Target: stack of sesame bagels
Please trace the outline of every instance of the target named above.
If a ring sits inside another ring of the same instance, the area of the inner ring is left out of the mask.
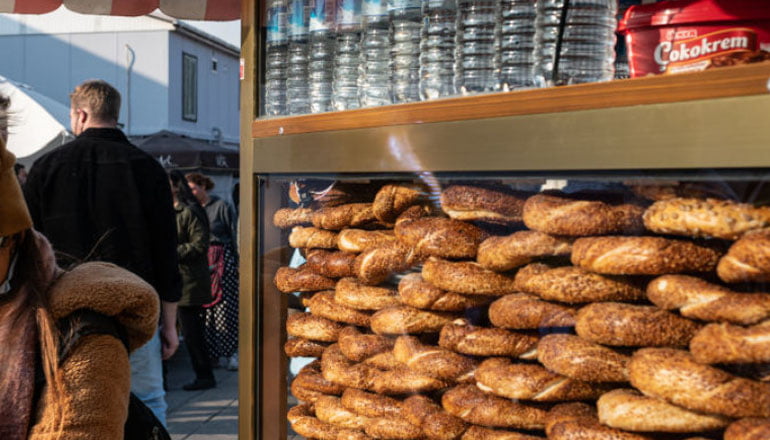
[[[615,187],[611,190],[576,193],[515,191],[498,182],[423,186],[413,183],[371,184],[373,199],[331,205],[281,209],[274,214],[274,226],[284,229],[290,245],[300,250],[307,262],[297,267],[281,267],[273,276],[279,291],[301,297],[304,310],[288,315],[286,356],[318,358],[294,377],[290,392],[301,402],[286,415],[296,433],[311,439],[496,440],[568,439],[722,439],[729,440],[770,439],[770,349],[770,295],[762,283],[770,280],[770,208],[689,193],[687,198],[668,192],[661,198],[653,186]]]

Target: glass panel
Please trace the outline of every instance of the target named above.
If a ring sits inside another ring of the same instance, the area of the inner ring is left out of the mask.
[[[260,374],[263,387],[287,376],[286,395],[273,415],[288,416],[288,438],[316,438],[331,432],[353,438],[500,438],[509,432],[545,439],[547,430],[598,438],[600,432],[661,438],[720,438],[733,419],[768,416],[767,351],[770,267],[770,171],[763,169],[616,172],[305,175],[258,175],[261,332]],[[713,391],[732,378],[741,393]],[[651,408],[660,410],[658,418],[628,416]]]

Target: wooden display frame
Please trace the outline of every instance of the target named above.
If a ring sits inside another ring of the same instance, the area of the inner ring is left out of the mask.
[[[286,301],[262,275],[288,259],[288,254],[265,256],[262,250],[280,248],[279,235],[262,236],[259,222],[281,202],[260,196],[270,174],[448,171],[522,171],[727,168],[770,167],[769,93],[770,63],[719,69],[707,72],[449,99],[335,113],[258,120],[261,37],[261,10],[255,0],[242,0],[242,55],[244,68],[241,91],[241,250],[239,432],[241,440],[286,438],[286,361],[282,351]],[[410,162],[392,154],[392,139],[399,139],[396,148],[406,145],[422,160]],[[516,145],[500,142],[501,136],[516,137]]]

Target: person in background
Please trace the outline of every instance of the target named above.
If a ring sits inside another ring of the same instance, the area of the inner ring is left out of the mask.
[[[9,114],[8,110],[10,107],[11,101],[9,97],[5,95],[0,94],[0,138],[6,145],[8,140]]]
[[[132,376],[131,383],[133,393],[153,410],[158,419],[165,424],[167,407],[163,382],[161,357],[168,359],[175,352],[179,342],[176,327],[176,306],[181,294],[181,279],[178,271],[175,215],[167,174],[154,158],[132,145],[117,127],[121,99],[118,91],[105,81],[90,80],[78,85],[70,96],[71,128],[77,139],[42,156],[31,167],[24,192],[35,227],[49,239],[58,253],[61,266],[74,261],[100,260],[113,263],[138,275],[155,288],[161,300],[161,332],[131,355]]]
[[[202,306],[211,301],[210,273],[208,263],[209,233],[208,217],[192,194],[182,173],[178,171],[171,171],[169,174],[176,216],[179,268],[183,285],[182,296],[179,302],[178,315],[184,341],[190,356],[195,377],[194,381],[183,386],[183,389],[189,391],[213,388],[216,384],[204,335],[205,310]]]
[[[188,173],[186,177],[193,194],[206,211],[209,220],[211,236],[211,244],[208,255],[209,265],[212,270],[211,277],[212,294],[214,301],[207,307],[206,326],[206,339],[213,359],[220,365],[232,370],[237,370],[238,366],[238,263],[236,227],[237,217],[231,206],[217,197],[209,194],[214,187],[213,181],[208,177],[199,173]],[[227,358],[223,366],[220,360],[222,357]]]
[[[108,263],[87,263],[65,272],[56,265],[54,253],[48,241],[32,229],[32,222],[16,177],[11,169],[16,158],[6,150],[4,141],[0,138],[0,440],[120,440],[124,438],[124,427],[128,413],[130,381],[129,355],[122,341],[109,334],[83,335],[76,344],[62,356],[58,346],[65,329],[57,327],[61,321],[71,322],[86,313],[98,313],[110,319],[126,335],[130,350],[142,345],[156,333],[160,303],[152,287],[136,275]]]
[[[26,182],[28,175],[28,174],[24,165],[20,163],[17,162],[14,166],[14,171],[17,178],[21,186],[23,186]]]

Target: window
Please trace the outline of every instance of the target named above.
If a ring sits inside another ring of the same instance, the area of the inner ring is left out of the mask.
[[[183,52],[182,81],[182,119],[195,122],[197,121],[198,99],[197,69],[198,61],[197,57]]]

